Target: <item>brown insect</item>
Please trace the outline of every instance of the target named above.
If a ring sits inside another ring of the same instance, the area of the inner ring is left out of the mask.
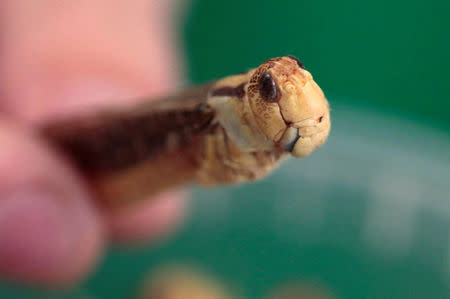
[[[47,125],[41,131],[52,143],[71,158],[105,201],[114,203],[127,202],[191,182],[195,182],[208,186],[220,184],[231,184],[259,179],[271,172],[283,160],[290,155],[304,158],[325,142],[330,130],[330,117],[328,103],[321,89],[314,81],[311,75],[294,56],[269,59],[257,68],[243,74],[235,75],[198,87],[182,91],[172,96],[125,109],[117,109],[78,117]]]

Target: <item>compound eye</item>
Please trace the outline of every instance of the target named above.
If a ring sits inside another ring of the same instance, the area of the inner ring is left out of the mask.
[[[279,92],[276,84],[275,81],[270,73],[266,73],[262,74],[259,80],[259,90],[261,97],[265,100],[270,102],[274,102],[278,100],[278,98]]]

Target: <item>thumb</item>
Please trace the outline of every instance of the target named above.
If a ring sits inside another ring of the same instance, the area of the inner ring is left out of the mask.
[[[0,275],[9,279],[45,284],[60,284],[78,279],[89,270],[99,254],[104,243],[103,230],[96,210],[82,184],[75,174],[43,144],[22,130],[0,121],[0,138],[1,142],[0,153]]]

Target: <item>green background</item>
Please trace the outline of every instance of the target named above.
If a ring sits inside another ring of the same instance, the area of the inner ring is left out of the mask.
[[[190,77],[195,84],[254,67],[270,57],[292,54],[299,57],[326,93],[332,108],[333,129],[327,144],[310,157],[284,164],[274,175],[259,183],[210,190],[194,189],[192,196],[191,213],[184,227],[170,239],[158,246],[130,250],[111,249],[95,273],[79,288],[65,292],[40,293],[41,298],[125,298],[133,296],[146,273],[161,264],[178,262],[196,265],[221,279],[229,288],[252,298],[258,298],[276,285],[291,281],[305,281],[323,286],[341,298],[437,298],[450,298],[450,140],[448,132],[450,125],[450,1],[329,1],[231,0],[225,1],[200,0],[192,2],[187,18],[180,21],[180,33],[185,46]],[[0,290],[0,298],[31,297],[32,291],[4,285]]]
[[[313,74],[320,85],[328,95],[342,95],[359,103],[376,105],[402,115],[450,127],[450,32],[450,1],[335,1],[249,0],[207,1],[195,1],[185,32],[185,37],[192,78],[196,81],[202,81],[240,71],[244,68],[257,65],[269,57],[291,54],[298,56]]]

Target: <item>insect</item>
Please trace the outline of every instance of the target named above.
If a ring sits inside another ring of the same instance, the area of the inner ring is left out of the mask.
[[[41,132],[46,138],[69,157],[87,178],[101,198],[111,203],[121,203],[145,197],[192,181],[207,186],[232,184],[260,179],[272,171],[288,156],[305,157],[325,142],[330,130],[330,116],[328,103],[322,91],[300,61],[291,55],[267,60],[258,67],[245,73],[231,76],[197,87],[181,91],[172,96],[126,108],[119,108],[68,119],[44,126]]]

